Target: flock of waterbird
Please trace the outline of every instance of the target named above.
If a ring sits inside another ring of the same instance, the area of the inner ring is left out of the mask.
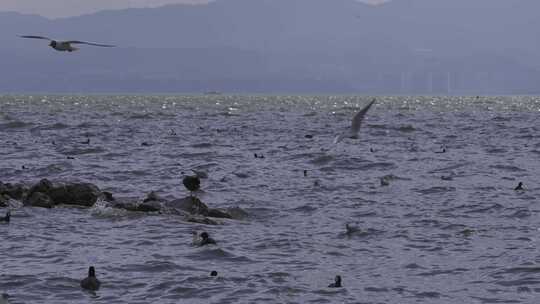
[[[347,138],[354,139],[358,139],[359,132],[366,115],[376,101],[375,97],[374,99],[356,113],[352,119],[351,125],[342,133],[336,136],[333,142],[336,144]],[[79,44],[101,47],[115,47],[115,45],[93,43],[84,41],[74,40],[66,40],[64,41],[51,39],[43,36],[25,35],[19,37],[24,38],[45,40],[49,41],[49,46],[57,51],[66,52],[72,52],[79,49],[73,46]],[[190,191],[190,197],[193,197],[193,193],[200,190],[200,178],[205,176],[206,172],[200,172],[194,171],[195,176],[185,176],[182,181],[186,189]],[[98,290],[101,285],[100,281],[96,278],[95,269],[92,265],[88,270],[88,276],[80,282],[80,286],[84,289],[94,291]],[[205,245],[216,244],[215,240],[211,238],[207,232],[203,232],[199,235],[194,231],[194,245],[203,246]],[[340,275],[336,275],[334,283],[327,286],[330,288],[338,288],[342,287],[342,279]],[[351,226],[350,224],[346,224],[347,235],[358,231],[358,227]],[[10,212],[8,211],[4,217],[0,217],[0,222],[10,223]],[[522,182],[519,182],[519,185],[513,190],[524,190]],[[264,158],[264,155],[253,154],[255,158]],[[2,298],[0,298],[0,304],[3,299],[7,299],[7,294],[2,294]],[[212,271],[210,276],[217,276],[217,271]],[[388,182],[381,180],[381,185],[387,185]],[[445,153],[447,149],[443,149],[440,153]],[[302,173],[307,177],[307,170]]]
[[[368,111],[377,99],[373,99],[353,117],[351,126],[335,138],[334,143],[336,144],[346,138],[357,139],[363,121]],[[201,183],[200,178],[208,177],[206,173],[193,170],[192,171],[196,174],[193,176],[188,175],[183,178],[182,182],[185,187],[190,193],[190,197],[193,197],[193,193],[199,190]],[[97,279],[94,266],[90,266],[88,270],[88,276],[81,281],[80,284],[81,288],[92,291],[98,291],[101,285],[100,281]],[[207,232],[203,232],[198,235],[195,231],[194,234],[193,245],[202,246],[216,244],[215,240],[211,238]],[[84,43],[79,41],[67,41],[61,42],[51,41],[51,47],[66,51],[72,51],[71,48],[70,43]],[[334,283],[327,286],[330,288],[338,288],[342,287],[342,280],[341,276],[337,275]],[[4,217],[0,217],[0,222],[10,223],[10,212],[8,211]],[[48,39],[48,38],[37,36],[21,36],[27,38]],[[210,276],[217,276],[217,271],[212,271]],[[255,158],[264,158],[264,156],[255,154]],[[347,223],[347,231],[353,229]],[[307,171],[304,169],[304,176],[307,176]],[[105,45],[97,45],[101,47]]]

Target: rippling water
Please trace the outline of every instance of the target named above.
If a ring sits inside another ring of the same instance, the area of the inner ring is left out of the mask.
[[[336,146],[331,145],[334,136],[347,126],[356,109],[371,99],[367,97],[140,97],[136,96],[94,97],[29,96],[23,97],[0,97],[0,180],[4,182],[35,182],[40,179],[88,181],[116,194],[141,197],[152,190],[170,198],[188,195],[180,181],[180,172],[195,168],[209,172],[209,179],[204,180],[202,200],[212,207],[238,206],[250,212],[249,219],[210,226],[188,223],[175,216],[112,211],[102,208],[13,208],[11,225],[0,225],[0,291],[11,294],[11,303],[90,303],[149,303],[537,303],[540,296],[540,276],[538,180],[540,165],[540,97],[435,98],[431,97],[384,97],[370,110],[359,140],[347,140]],[[78,285],[90,265],[94,265],[103,287],[95,294],[84,293]],[[191,232],[207,230],[219,242],[217,247],[193,248]],[[325,288],[338,273],[343,277],[343,289]],[[359,232],[346,234],[345,223],[357,224]],[[520,180],[525,184],[526,191],[512,191]],[[219,272],[217,279],[209,276],[211,269]],[[253,158],[254,153],[265,155],[265,159]]]

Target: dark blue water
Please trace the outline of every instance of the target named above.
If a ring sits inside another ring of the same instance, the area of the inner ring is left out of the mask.
[[[540,132],[540,97],[433,98],[429,97],[381,97],[370,111],[357,140],[348,139],[335,146],[331,142],[349,123],[356,110],[371,99],[367,97],[228,97],[224,96],[160,97],[117,96],[113,97],[0,96],[0,181],[33,183],[43,178],[59,181],[83,180],[118,195],[142,197],[152,190],[170,198],[189,195],[181,184],[181,172],[195,168],[209,173],[209,179],[203,180],[201,200],[213,207],[241,207],[251,215],[245,220],[225,220],[217,227],[190,223],[175,215],[136,213],[106,208],[101,202],[89,209],[61,207],[53,209],[22,207],[19,202],[11,200],[12,222],[0,226],[0,292],[11,294],[10,303],[418,303],[537,303],[540,296],[539,207]],[[78,284],[92,264],[103,286],[95,295],[82,291]],[[219,243],[203,249],[192,245],[192,231],[208,231]],[[327,288],[337,274],[343,276],[343,289]],[[513,191],[519,180],[524,183],[526,191]],[[360,229],[347,235],[346,222]],[[213,269],[220,273],[216,279],[208,275]],[[265,159],[252,157],[255,152]]]

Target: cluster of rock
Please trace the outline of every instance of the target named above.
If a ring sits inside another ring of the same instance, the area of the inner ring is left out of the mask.
[[[10,199],[20,201],[26,206],[50,208],[60,205],[72,205],[84,207],[92,207],[98,201],[105,202],[106,207],[138,212],[152,212],[178,214],[184,216],[187,221],[208,224],[219,224],[212,218],[231,219],[241,219],[246,217],[247,213],[239,208],[220,209],[210,208],[196,197],[189,197],[172,200],[167,200],[159,196],[154,192],[150,192],[144,199],[130,198],[115,198],[112,193],[100,190],[96,185],[89,183],[54,183],[46,179],[43,179],[37,183],[29,187],[22,184],[12,184],[0,182],[0,207],[7,207]]]

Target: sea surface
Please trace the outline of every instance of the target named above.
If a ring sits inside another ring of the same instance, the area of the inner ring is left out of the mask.
[[[13,201],[11,224],[0,224],[0,293],[9,293],[11,303],[443,303],[540,303],[540,97],[380,97],[367,116],[358,139],[347,139],[333,146],[333,138],[348,127],[355,112],[370,101],[372,97],[170,96],[4,96],[0,98],[0,181],[34,183],[44,178],[56,181],[88,181],[118,196],[144,196],[152,190],[168,198],[188,196],[181,182],[182,173],[194,169],[206,171],[210,178],[202,180],[201,200],[212,207],[241,207],[250,214],[246,220],[227,220],[217,227],[190,223],[175,215],[138,213],[109,209],[100,204],[89,209],[63,207],[52,209],[23,207]],[[78,284],[92,264],[103,286],[96,294],[83,291]],[[194,247],[191,232],[205,230],[218,241],[217,246]],[[327,288],[337,274],[342,276],[344,288]],[[359,230],[347,234],[346,222]],[[520,180],[526,190],[513,191]],[[209,277],[212,270],[218,271],[218,278]]]

